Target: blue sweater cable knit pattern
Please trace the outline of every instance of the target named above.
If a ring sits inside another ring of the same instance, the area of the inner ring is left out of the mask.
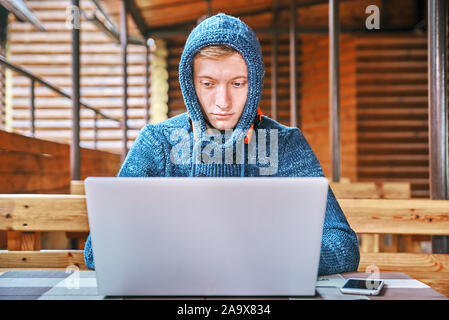
[[[188,113],[184,113],[157,124],[146,125],[141,131],[129,152],[118,174],[119,177],[193,177],[202,176],[223,177],[236,176],[255,177],[262,176],[260,169],[267,165],[259,161],[249,161],[245,156],[249,156],[248,145],[243,145],[244,163],[202,163],[194,160],[205,144],[216,144],[220,141],[219,148],[234,146],[246,135],[256,116],[263,88],[264,66],[259,42],[255,34],[247,25],[237,18],[223,14],[218,14],[201,22],[190,34],[181,57],[179,68],[179,79],[184,100]],[[193,83],[193,59],[198,50],[204,47],[217,44],[226,44],[234,48],[243,56],[248,68],[248,97],[240,120],[231,135],[222,135],[219,139],[206,132],[206,125]],[[349,225],[331,189],[329,187],[322,240],[319,268],[319,275],[356,271],[359,263],[359,251],[356,235]],[[270,176],[287,177],[320,177],[324,176],[320,165],[312,149],[299,129],[285,126],[263,115],[257,126],[257,135],[253,134],[251,141],[264,132],[268,142],[272,130],[277,131],[278,158],[275,171]],[[85,264],[88,268],[95,269],[90,234],[84,249]],[[181,152],[184,161],[173,161],[174,149]],[[195,125],[195,136],[192,127],[191,122],[200,125]],[[256,155],[260,146],[256,143]],[[172,134],[175,132],[184,134]]]

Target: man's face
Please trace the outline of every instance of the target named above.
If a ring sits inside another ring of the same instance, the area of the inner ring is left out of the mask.
[[[207,119],[215,128],[220,130],[233,129],[237,124],[243,111],[247,99],[248,89],[248,73],[246,64],[242,56],[237,53],[221,58],[214,59],[198,56],[194,59],[194,82],[196,93],[200,103],[204,115]]]

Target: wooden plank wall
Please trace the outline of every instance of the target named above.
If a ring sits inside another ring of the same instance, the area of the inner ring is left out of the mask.
[[[341,116],[340,114],[342,176],[349,178],[353,181],[403,181],[412,183],[412,197],[429,197],[428,177],[427,114],[427,93],[426,40],[425,36],[409,35],[346,35],[341,35]],[[298,102],[302,130],[316,154],[327,176],[331,175],[329,142],[328,79],[328,38],[324,35],[301,35],[299,39],[298,62],[299,89]],[[168,41],[169,55],[169,115],[172,116],[185,111],[178,80],[178,66],[185,39],[182,37]],[[289,126],[289,82],[288,39],[285,37],[280,40],[279,50],[278,99],[278,120],[282,123]],[[266,68],[265,84],[261,104],[263,113],[270,117],[271,77],[271,40],[268,35],[260,36]]]
[[[428,166],[427,84],[427,40],[425,35],[406,34],[396,35],[387,35],[346,35],[341,38],[341,129],[342,175],[358,181],[391,182],[410,182],[412,187],[412,197],[429,197]],[[301,49],[302,69],[301,103],[302,129],[319,159],[326,175],[331,175],[329,142],[328,103],[328,49],[326,36],[303,36]]]
[[[354,37],[357,55],[356,60],[357,67],[358,159],[358,181],[411,181],[412,197],[429,197],[429,191],[428,130],[427,83],[427,36],[410,34],[404,35]]]
[[[303,35],[299,59],[302,61],[301,66],[300,109],[302,120],[301,129],[317,156],[322,166],[325,175],[331,178],[332,174],[330,153],[329,126],[329,75],[328,62],[329,52],[328,37],[320,35]],[[341,176],[353,181],[357,180],[357,153],[356,94],[356,89],[355,85],[356,77],[354,42],[352,36],[342,35],[340,39],[340,130],[341,152]]]
[[[48,32],[39,32],[29,24],[18,22],[10,16],[9,43],[12,62],[18,64],[67,92],[71,92],[71,29],[66,26],[67,15],[66,10],[71,2],[67,0],[47,0],[43,1],[31,0],[26,2],[46,28]],[[121,50],[119,44],[100,31],[96,26],[82,18],[80,35],[81,41],[81,98],[93,107],[98,108],[108,115],[117,118],[122,117],[122,69]],[[38,86],[36,90],[36,137],[62,142],[69,142],[71,135],[71,101],[54,93],[49,89]],[[136,128],[128,131],[129,147],[144,125],[145,85],[145,47],[128,45],[128,84],[129,126]],[[15,132],[24,133],[29,132],[30,82],[27,78],[13,74],[12,78],[12,100],[13,108],[12,127]],[[99,149],[114,152],[122,150],[121,131],[118,123],[108,120],[103,120],[98,122],[101,127],[98,132],[99,141],[97,145]],[[82,108],[81,113],[81,143],[83,147],[93,148],[93,112]],[[91,1],[81,0],[81,7],[88,12],[93,8]]]
[[[298,124],[316,153],[326,175],[331,174],[330,168],[328,118],[328,50],[327,37],[298,35],[298,57],[297,61],[298,79]],[[342,99],[344,103],[341,123],[342,131],[342,175],[353,180],[357,179],[356,164],[356,124],[355,83],[354,44],[349,37],[343,37],[341,49],[346,51],[342,61]],[[290,126],[290,87],[289,44],[288,34],[279,36],[278,53],[278,107],[277,118],[280,123]],[[167,45],[169,52],[168,62],[169,74],[169,116],[173,116],[186,111],[179,85],[178,76],[178,65],[186,37],[168,39]],[[260,104],[263,114],[272,117],[271,112],[271,35],[265,34],[258,35],[261,44],[265,67],[265,74],[264,87]]]

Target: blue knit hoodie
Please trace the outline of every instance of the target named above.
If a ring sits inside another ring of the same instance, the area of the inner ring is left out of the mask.
[[[179,65],[179,80],[184,100],[188,113],[184,113],[157,124],[149,124],[143,128],[129,152],[118,174],[119,177],[150,177],[154,176],[177,177],[188,177],[207,176],[222,177],[237,176],[254,177],[266,175],[284,177],[320,177],[324,176],[320,165],[313,151],[299,129],[284,126],[265,116],[257,117],[257,112],[262,93],[264,74],[264,66],[260,44],[254,32],[240,19],[220,13],[205,20],[195,27],[187,39]],[[209,133],[194,86],[193,77],[193,59],[198,51],[205,46],[225,44],[240,52],[246,63],[248,71],[248,96],[244,109],[235,129],[230,133]],[[359,253],[356,235],[349,225],[331,189],[329,187],[322,240],[319,270],[319,275],[356,271],[359,263]],[[84,250],[85,262],[88,268],[95,268],[90,236],[89,234]],[[268,158],[261,156],[274,145],[277,149],[276,157]],[[226,150],[231,150],[230,157],[233,161],[217,161],[216,155],[225,155]],[[249,145],[242,142],[250,131],[253,124],[255,130],[249,139]],[[209,157],[202,157],[205,149],[212,150]]]

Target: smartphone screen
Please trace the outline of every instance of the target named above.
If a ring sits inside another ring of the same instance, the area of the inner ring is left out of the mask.
[[[361,279],[349,279],[342,288],[347,289],[361,289],[372,290],[376,290],[380,287],[381,281],[368,279],[367,280]]]

